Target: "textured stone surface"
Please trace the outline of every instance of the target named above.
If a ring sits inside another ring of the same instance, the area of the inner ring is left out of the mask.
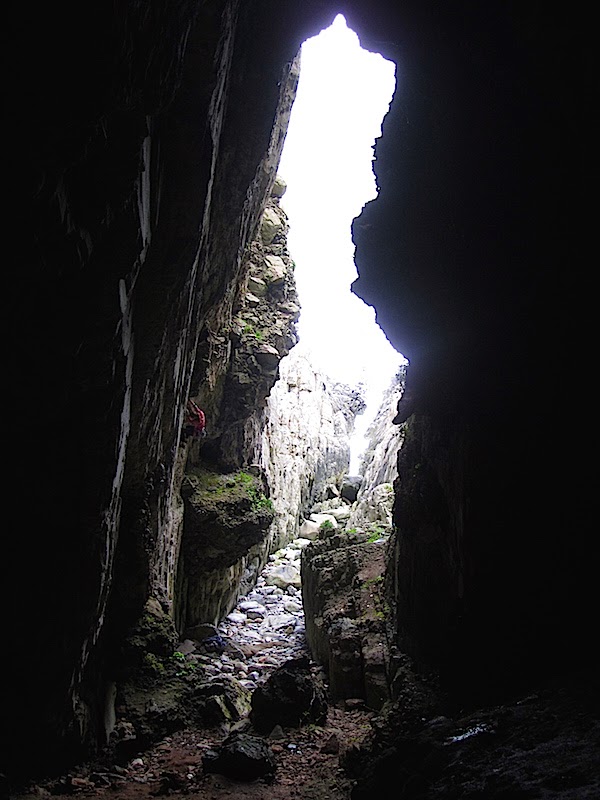
[[[206,773],[216,773],[224,775],[238,781],[250,781],[273,774],[276,769],[276,761],[269,747],[262,739],[243,733],[232,733],[222,744],[216,754],[203,757],[203,768]]]
[[[14,351],[14,387],[19,386],[14,422],[22,419],[22,452],[35,433],[29,421],[39,403],[38,386],[45,385],[46,439],[37,464],[46,477],[39,487],[40,519],[31,525],[47,532],[35,547],[40,559],[31,569],[31,590],[21,609],[24,619],[43,604],[53,622],[38,633],[48,661],[43,689],[25,664],[13,676],[24,700],[11,728],[11,747],[5,751],[14,770],[21,759],[23,738],[32,719],[44,744],[32,759],[54,764],[68,752],[70,759],[82,742],[94,746],[96,719],[105,717],[104,656],[137,619],[149,594],[171,602],[181,525],[177,487],[181,466],[177,445],[184,410],[197,360],[197,341],[209,327],[217,336],[210,342],[213,363],[222,361],[216,321],[227,320],[241,275],[242,256],[256,230],[278,161],[295,79],[289,69],[297,47],[265,48],[251,31],[264,28],[260,9],[251,14],[232,3],[197,4],[174,1],[149,10],[133,3],[92,11],[87,37],[64,37],[70,25],[68,5],[49,17],[42,11],[17,29],[27,31],[32,62],[19,73],[23,96],[13,105],[28,168],[20,184],[27,197],[22,209],[29,220],[15,277],[15,323],[23,332]],[[23,366],[33,346],[39,363],[33,383]],[[20,617],[15,619],[15,650],[26,631]],[[20,484],[29,459],[20,457],[14,473]],[[37,287],[29,303],[26,299],[28,284]],[[17,564],[25,557],[19,545],[15,557]],[[214,412],[207,404],[209,426]],[[51,504],[56,516],[46,517]]]
[[[302,591],[305,611],[307,640],[314,658],[326,669],[331,700],[347,698],[363,698],[371,708],[379,709],[389,696],[388,681],[388,646],[385,629],[386,606],[383,596],[384,555],[385,544],[367,541],[367,536],[361,532],[336,535],[324,541],[314,542],[302,550]]]
[[[308,659],[301,658],[287,662],[273,672],[266,682],[253,692],[251,704],[252,708],[250,718],[255,729],[262,733],[270,733],[277,724],[283,727],[297,727],[303,724],[323,724],[327,715],[327,700],[325,687],[322,682],[310,667]]]
[[[196,469],[187,474],[182,488],[186,511],[178,577],[177,620],[181,630],[203,623],[217,623],[234,605],[238,595],[248,584],[244,585],[244,572],[255,559],[256,568],[266,560],[270,543],[268,536],[273,517],[272,505],[264,493],[264,487],[260,480],[245,472],[220,474]]]
[[[301,350],[294,349],[279,365],[279,380],[275,384],[268,399],[260,439],[257,446],[256,459],[263,468],[271,490],[271,498],[276,511],[277,540],[284,543],[298,536],[300,525],[314,503],[326,490],[328,484],[339,482],[348,470],[350,455],[350,436],[356,414],[363,404],[355,389],[332,381],[313,367]]]
[[[287,249],[287,218],[275,196],[267,198],[263,219],[267,213],[273,224],[267,241],[261,229],[247,250],[244,261],[244,279],[239,288],[232,309],[233,315],[225,325],[220,324],[223,342],[221,355],[207,353],[208,365],[204,379],[204,391],[215,408],[214,430],[209,434],[215,453],[208,456],[232,469],[256,460],[255,454],[261,434],[262,414],[270,391],[277,380],[279,362],[297,342],[295,326],[300,311],[293,272],[293,264]]]

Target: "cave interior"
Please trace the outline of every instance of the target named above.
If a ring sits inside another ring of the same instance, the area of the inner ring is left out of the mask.
[[[563,8],[561,16],[539,3],[329,0],[162,0],[148,4],[125,0],[117,4],[24,5],[17,8],[8,53],[9,174],[16,194],[9,230],[13,255],[7,260],[9,473],[10,522],[6,530],[5,644],[10,671],[3,703],[4,771],[51,769],[85,756],[105,711],[106,688],[125,630],[137,619],[151,589],[153,565],[177,468],[177,439],[187,396],[200,394],[211,413],[221,400],[199,387],[197,359],[208,329],[219,329],[240,279],[242,258],[275,177],[289,110],[290,70],[301,43],[342,13],[365,47],[395,62],[399,84],[377,145],[374,165],[380,192],[353,224],[358,274],[353,290],[376,309],[379,325],[410,364],[400,417],[414,420],[414,434],[399,463],[395,521],[400,534],[395,551],[397,645],[424,668],[437,670],[446,688],[464,703],[488,701],[552,675],[594,664],[591,617],[595,596],[585,497],[589,473],[582,450],[590,392],[572,391],[585,369],[588,318],[574,276],[588,262],[593,203],[585,204],[593,141],[590,114],[592,52],[585,43],[584,21]]]

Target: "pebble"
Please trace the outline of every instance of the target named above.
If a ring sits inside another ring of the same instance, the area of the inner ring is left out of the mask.
[[[235,675],[241,685],[250,690],[254,689],[266,680],[273,670],[292,658],[310,655],[306,644],[301,592],[298,583],[300,552],[310,540],[298,539],[272,556],[250,592],[246,596],[240,597],[236,606],[217,627],[218,635],[225,642],[226,653],[218,650],[202,656],[203,668],[212,680],[222,674]],[[188,653],[187,659],[199,658],[192,653]],[[271,577],[275,570],[276,582]],[[285,582],[286,576],[290,578],[290,583]],[[186,641],[186,650],[191,649]]]
[[[233,612],[226,616],[228,621],[237,624],[246,622],[247,618],[246,614],[239,612]]]

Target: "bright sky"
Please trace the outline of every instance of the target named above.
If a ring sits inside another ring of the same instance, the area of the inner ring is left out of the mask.
[[[372,167],[375,139],[381,135],[381,123],[388,110],[395,87],[395,65],[377,54],[361,49],[357,35],[347,27],[343,17],[339,14],[330,27],[302,45],[300,78],[279,170],[288,187],[281,203],[289,218],[288,249],[296,264],[296,281],[302,309],[298,327],[301,349],[309,351],[312,362],[332,378],[353,385],[362,381],[367,388],[367,411],[357,419],[350,472],[356,473],[360,454],[364,448],[364,432],[378,409],[384,391],[404,358],[394,350],[375,321],[375,310],[350,292],[350,285],[357,278],[350,224],[368,201],[376,197],[377,189]]]

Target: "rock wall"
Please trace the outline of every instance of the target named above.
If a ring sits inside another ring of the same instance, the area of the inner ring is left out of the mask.
[[[214,423],[214,431],[209,432],[208,447],[204,447],[207,456],[229,470],[252,462],[261,430],[263,413],[270,391],[278,379],[280,362],[297,342],[295,326],[300,310],[294,278],[294,265],[287,248],[288,221],[278,202],[285,191],[285,183],[278,178],[262,215],[258,234],[249,246],[245,256],[244,279],[239,285],[230,326],[229,360],[222,388],[215,397],[219,403],[218,416]],[[203,390],[200,380],[200,393],[207,393],[208,387]],[[223,359],[218,359],[222,369]]]
[[[183,503],[177,495],[174,507],[182,525],[181,550],[176,552],[177,587],[174,616],[179,631],[204,623],[216,624],[235,604],[238,597],[251,588],[271,552],[297,538],[301,517],[330,484],[339,484],[348,469],[351,433],[356,414],[364,405],[356,389],[334,382],[314,368],[299,349],[290,349],[296,342],[295,325],[300,309],[295,287],[292,261],[287,250],[287,217],[278,203],[286,188],[278,177],[263,211],[257,236],[246,250],[244,273],[228,325],[221,328],[222,351],[218,355],[206,347],[196,366],[195,379],[199,381],[198,400],[214,411],[209,414],[210,424],[206,438],[184,444]],[[248,497],[233,499],[231,489],[253,474],[258,482],[254,495],[262,497],[262,515],[249,517]],[[209,486],[210,491],[189,491],[199,484]],[[213,380],[219,369],[223,378]],[[166,599],[171,605],[173,592]]]
[[[2,753],[13,772],[27,759],[26,769],[55,768],[107,737],[103,719],[111,719],[112,675],[117,671],[121,639],[141,615],[148,597],[155,596],[168,606],[173,594],[182,518],[179,488],[184,466],[179,437],[188,395],[200,396],[195,377],[198,344],[208,340],[213,386],[224,380],[221,330],[228,328],[244,274],[246,248],[254,237],[276,172],[298,73],[291,67],[300,42],[286,40],[267,49],[256,31],[268,30],[269,9],[222,2],[199,5],[174,1],[147,8],[131,3],[90,13],[89,39],[67,38],[63,32],[72,28],[68,5],[48,19],[43,13],[18,29],[28,31],[33,63],[40,57],[40,68],[20,71],[21,90],[13,105],[24,171],[16,197],[24,192],[22,246],[14,274],[13,329],[23,331],[12,353],[13,419],[20,430],[13,467],[15,499],[24,491],[37,432],[31,423],[43,404],[45,442],[36,459],[40,479],[37,506],[28,519],[36,542],[14,539],[13,563],[23,563],[32,552],[29,589],[9,623],[15,653],[25,651],[31,621],[44,606],[48,621],[37,633],[47,661],[42,684],[33,663],[12,663],[11,692],[5,703],[8,739]],[[23,366],[34,351],[38,365],[35,379]],[[41,744],[33,752],[22,743],[30,740],[32,724]],[[216,408],[206,405],[209,424]]]
[[[564,198],[577,196],[576,179],[567,164],[573,135],[585,122],[569,123],[570,108],[584,102],[586,78],[576,75],[583,66],[572,48],[566,59],[555,51],[553,41],[570,39],[562,31],[563,14],[550,15],[541,29],[535,9],[515,4],[435,6],[425,2],[419,9],[403,4],[388,12],[385,36],[375,21],[364,21],[382,52],[398,62],[398,88],[375,150],[374,167],[381,192],[352,224],[359,277],[353,289],[377,310],[377,318],[393,345],[408,358],[407,389],[399,407],[399,420],[408,420],[409,432],[399,458],[394,521],[398,533],[392,568],[396,595],[396,633],[401,649],[416,658],[421,667],[440,669],[447,688],[467,702],[507,692],[547,672],[568,668],[569,653],[587,638],[580,610],[589,608],[589,578],[576,552],[587,549],[563,504],[552,499],[578,494],[573,481],[559,470],[553,435],[557,410],[556,366],[575,357],[576,346],[560,351],[569,338],[558,288],[564,264],[578,263],[570,244],[572,229],[581,230],[579,211],[564,209]],[[548,88],[570,73],[578,102]],[[579,459],[567,441],[567,461]]]
[[[398,402],[403,395],[405,383],[405,368],[401,368],[384,394],[379,408],[365,435],[368,443],[360,464],[360,486],[347,524],[348,528],[357,527],[378,527],[389,533],[392,526],[393,483],[397,475],[397,467],[398,455],[404,441],[405,432],[404,427],[395,423]]]
[[[280,378],[274,386],[268,399],[260,442],[256,454],[256,460],[265,472],[271,489],[271,496],[276,512],[276,527],[275,540],[282,545],[298,535],[299,525],[316,501],[323,499],[328,484],[339,484],[348,471],[350,459],[350,439],[355,417],[365,404],[357,390],[349,386],[332,381],[314,367],[300,349],[294,349],[280,364]]]
[[[286,185],[277,178],[265,203],[256,237],[249,243],[244,256],[240,279],[227,314],[220,319],[218,333],[207,325],[199,345],[193,378],[197,401],[207,410],[206,438],[185,440],[181,446],[184,463],[182,476],[184,493],[189,497],[183,503],[176,495],[174,508],[181,508],[179,530],[170,581],[178,583],[173,616],[180,631],[203,622],[217,623],[233,606],[239,594],[249,589],[273,548],[272,514],[262,516],[260,522],[248,518],[247,497],[238,498],[237,504],[222,487],[239,485],[240,476],[251,476],[239,469],[257,471],[252,465],[262,430],[263,410],[270,390],[277,380],[279,363],[296,341],[295,325],[299,312],[292,263],[287,250],[287,217],[278,204]],[[197,492],[189,496],[189,487],[198,485],[199,475],[204,483],[221,488],[221,513],[215,514],[213,492]],[[257,473],[258,483],[253,492],[271,506],[269,481]],[[297,65],[293,66],[292,80],[297,80]],[[233,539],[238,541],[238,547],[226,546]],[[172,602],[174,595],[171,591],[167,601]]]

